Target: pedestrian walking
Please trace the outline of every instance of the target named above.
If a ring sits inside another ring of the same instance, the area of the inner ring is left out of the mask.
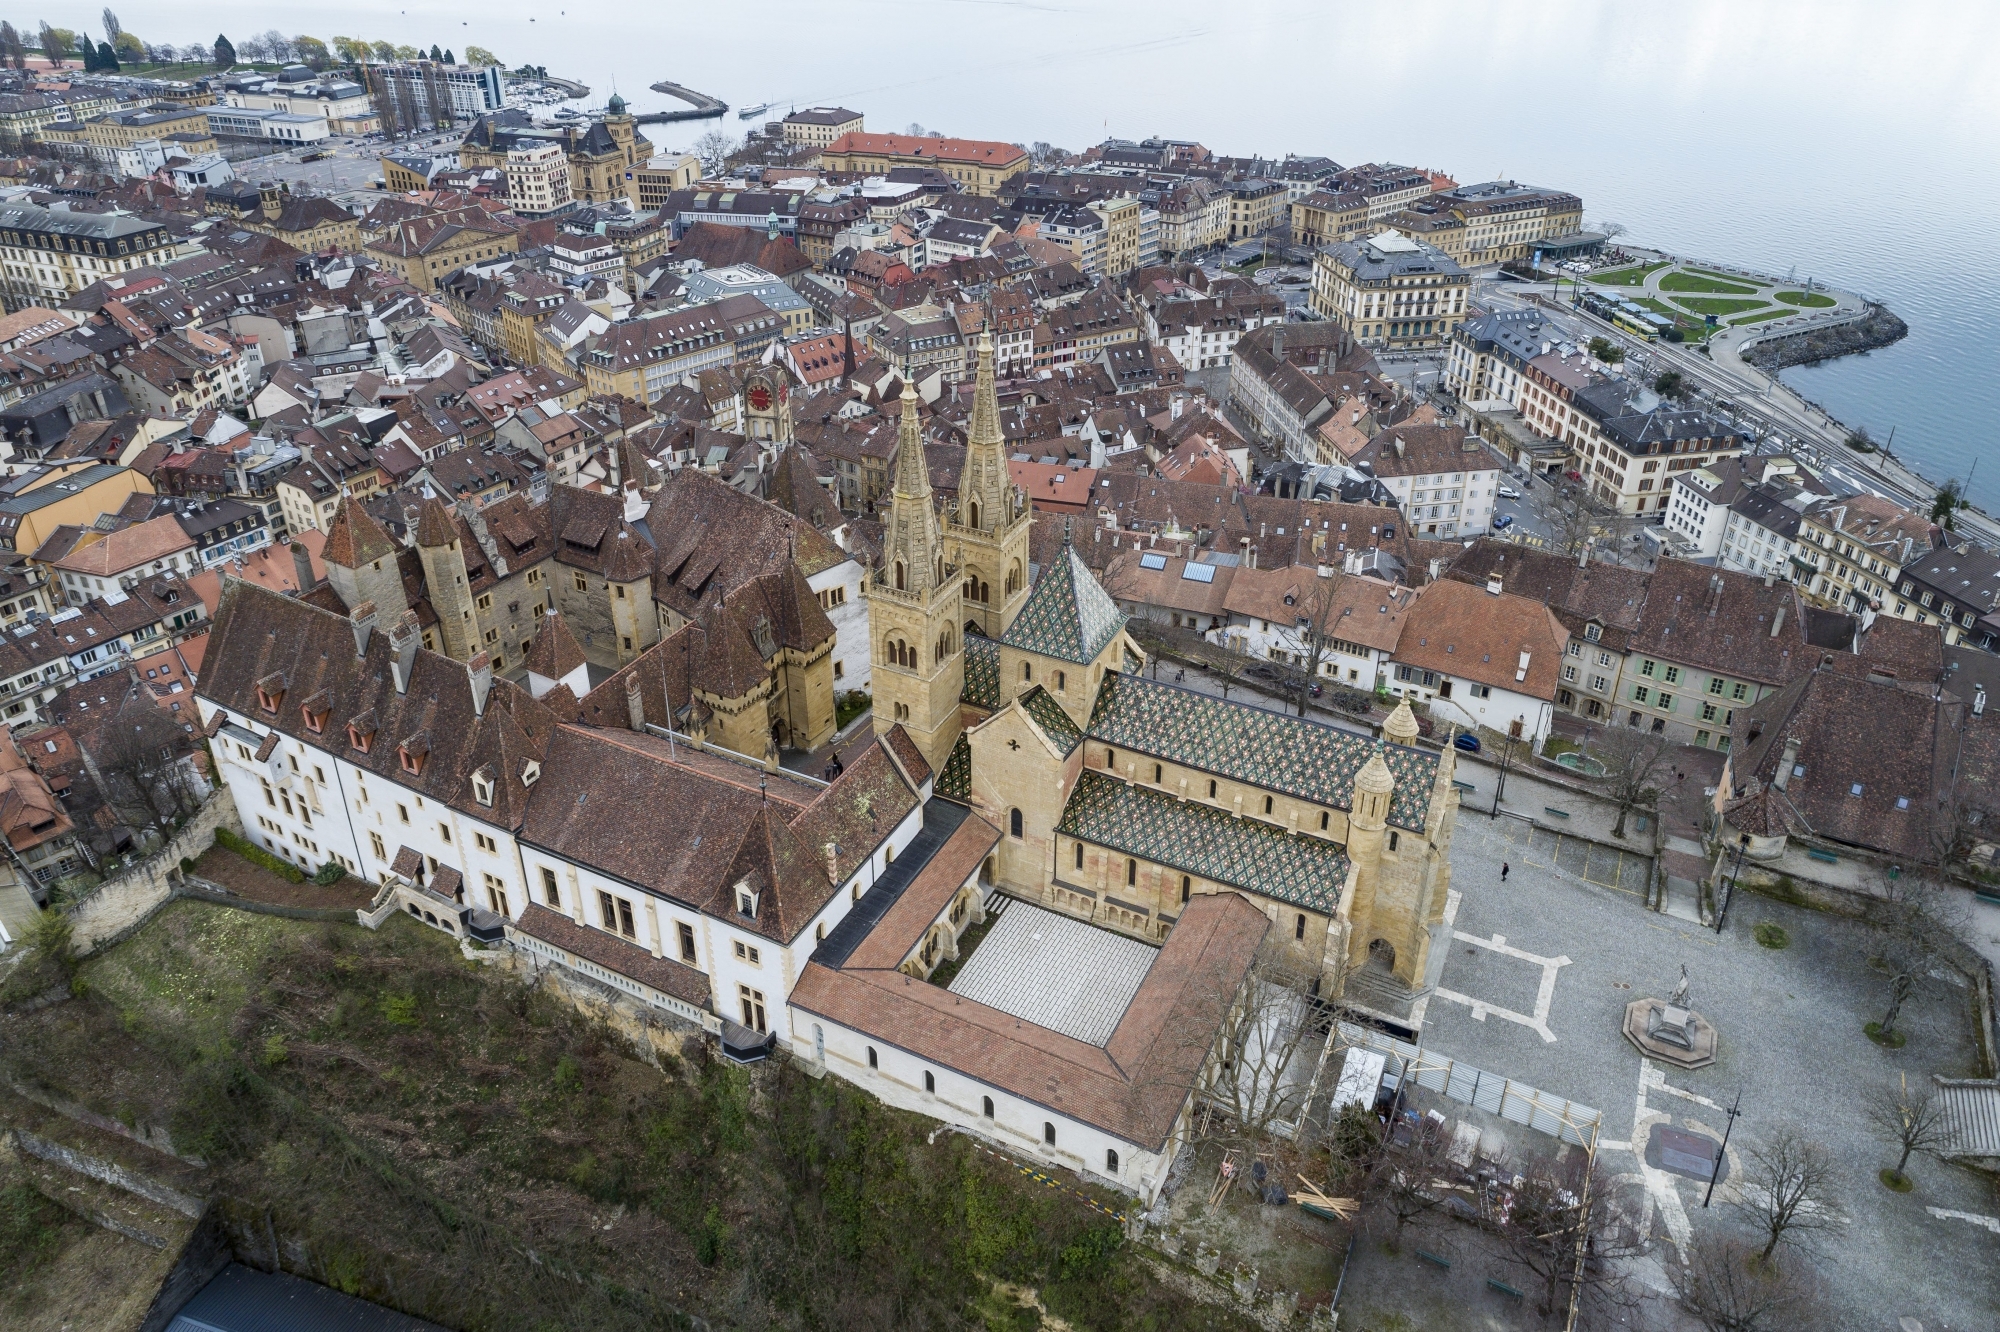
[[[1510,864],[1503,862],[1501,873],[1501,877],[1503,884],[1507,881],[1510,870]]]

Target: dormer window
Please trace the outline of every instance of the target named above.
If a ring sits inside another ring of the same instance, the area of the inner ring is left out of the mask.
[[[758,900],[758,893],[746,885],[740,883],[736,889],[736,907],[738,914],[753,920],[757,918]]]
[[[285,692],[285,682],[282,674],[274,673],[257,682],[255,689],[260,708],[268,713],[276,714],[282,704]]]
[[[540,763],[531,759],[524,763],[521,775],[521,781],[524,787],[530,787],[538,781],[542,771]]]
[[[480,806],[491,807],[494,802],[495,782],[490,768],[484,767],[470,774],[475,799]]]
[[[399,747],[398,754],[401,767],[406,772],[413,775],[420,774],[426,756],[424,752],[412,750],[407,742]]]
[[[301,713],[307,730],[311,733],[317,735],[323,733],[327,711],[323,709],[316,711],[309,707],[301,707]]]

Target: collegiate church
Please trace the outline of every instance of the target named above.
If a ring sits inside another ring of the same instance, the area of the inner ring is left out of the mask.
[[[1450,883],[1449,846],[1457,804],[1451,756],[1416,747],[1418,728],[1406,705],[1389,719],[1382,743],[1318,723],[1148,680],[1122,614],[1068,543],[1030,589],[1026,579],[1030,520],[1026,498],[1008,481],[990,347],[982,344],[965,463],[955,511],[936,508],[911,393],[907,390],[883,559],[867,583],[877,733],[901,725],[937,772],[937,794],[966,803],[1003,833],[984,870],[993,885],[1012,895],[1154,943],[1166,939],[1187,907],[1204,894],[1239,893],[1253,901],[1330,998],[1353,970],[1390,972],[1403,989],[1419,988]]]

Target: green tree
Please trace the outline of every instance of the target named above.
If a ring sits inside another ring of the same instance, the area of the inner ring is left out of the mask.
[[[467,63],[480,66],[498,65],[501,63],[495,55],[485,48],[474,45],[467,48]]]
[[[218,69],[228,70],[238,62],[234,46],[226,36],[219,34],[214,43],[214,62]]]
[[[451,50],[448,47],[444,52],[442,58],[442,63],[449,65],[453,65],[456,63],[455,58]]]
[[[117,72],[120,68],[118,60],[109,43],[98,43],[96,47],[96,67],[99,71],[108,72]]]
[[[121,31],[111,44],[121,63],[136,64],[146,62],[144,43],[131,31]]]
[[[1624,353],[1621,347],[1607,338],[1600,336],[1591,339],[1588,345],[1589,350],[1596,359],[1607,365],[1616,365],[1623,361]]]
[[[1964,504],[1963,483],[1956,478],[1949,478],[1940,486],[1933,500],[1930,515],[1931,521],[1942,527],[1950,527],[1953,513]]]
[[[439,46],[433,44],[429,51],[429,57],[433,62],[443,63],[443,56]]]
[[[76,35],[70,30],[52,27],[43,21],[39,33],[41,50],[46,58],[59,68],[76,46]]]
[[[316,37],[301,35],[293,38],[291,45],[295,58],[315,70],[324,70],[330,62],[331,58],[327,43]]]
[[[1684,384],[1683,378],[1677,370],[1666,370],[1656,377],[1653,384],[1654,391],[1663,397],[1678,398],[1682,395]]]
[[[1870,434],[1865,427],[1857,427],[1849,433],[1844,442],[1846,446],[1858,452],[1866,453],[1875,451],[1875,445]]]
[[[384,40],[379,40],[371,44],[370,48],[375,59],[384,62],[389,62],[398,58],[398,49],[395,44]]]

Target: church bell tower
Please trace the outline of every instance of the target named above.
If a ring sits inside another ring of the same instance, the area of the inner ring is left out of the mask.
[[[900,722],[918,745],[934,770],[941,770],[959,734],[958,715],[963,678],[961,571],[946,558],[922,441],[919,398],[906,381],[902,398],[897,463],[882,559],[866,586],[874,661],[872,671],[874,730],[881,735]]]
[[[946,526],[954,557],[962,569],[966,626],[996,640],[1003,635],[1027,598],[1031,516],[1026,498],[1011,481],[999,415],[992,338],[988,331],[979,342],[975,397],[955,516]]]

